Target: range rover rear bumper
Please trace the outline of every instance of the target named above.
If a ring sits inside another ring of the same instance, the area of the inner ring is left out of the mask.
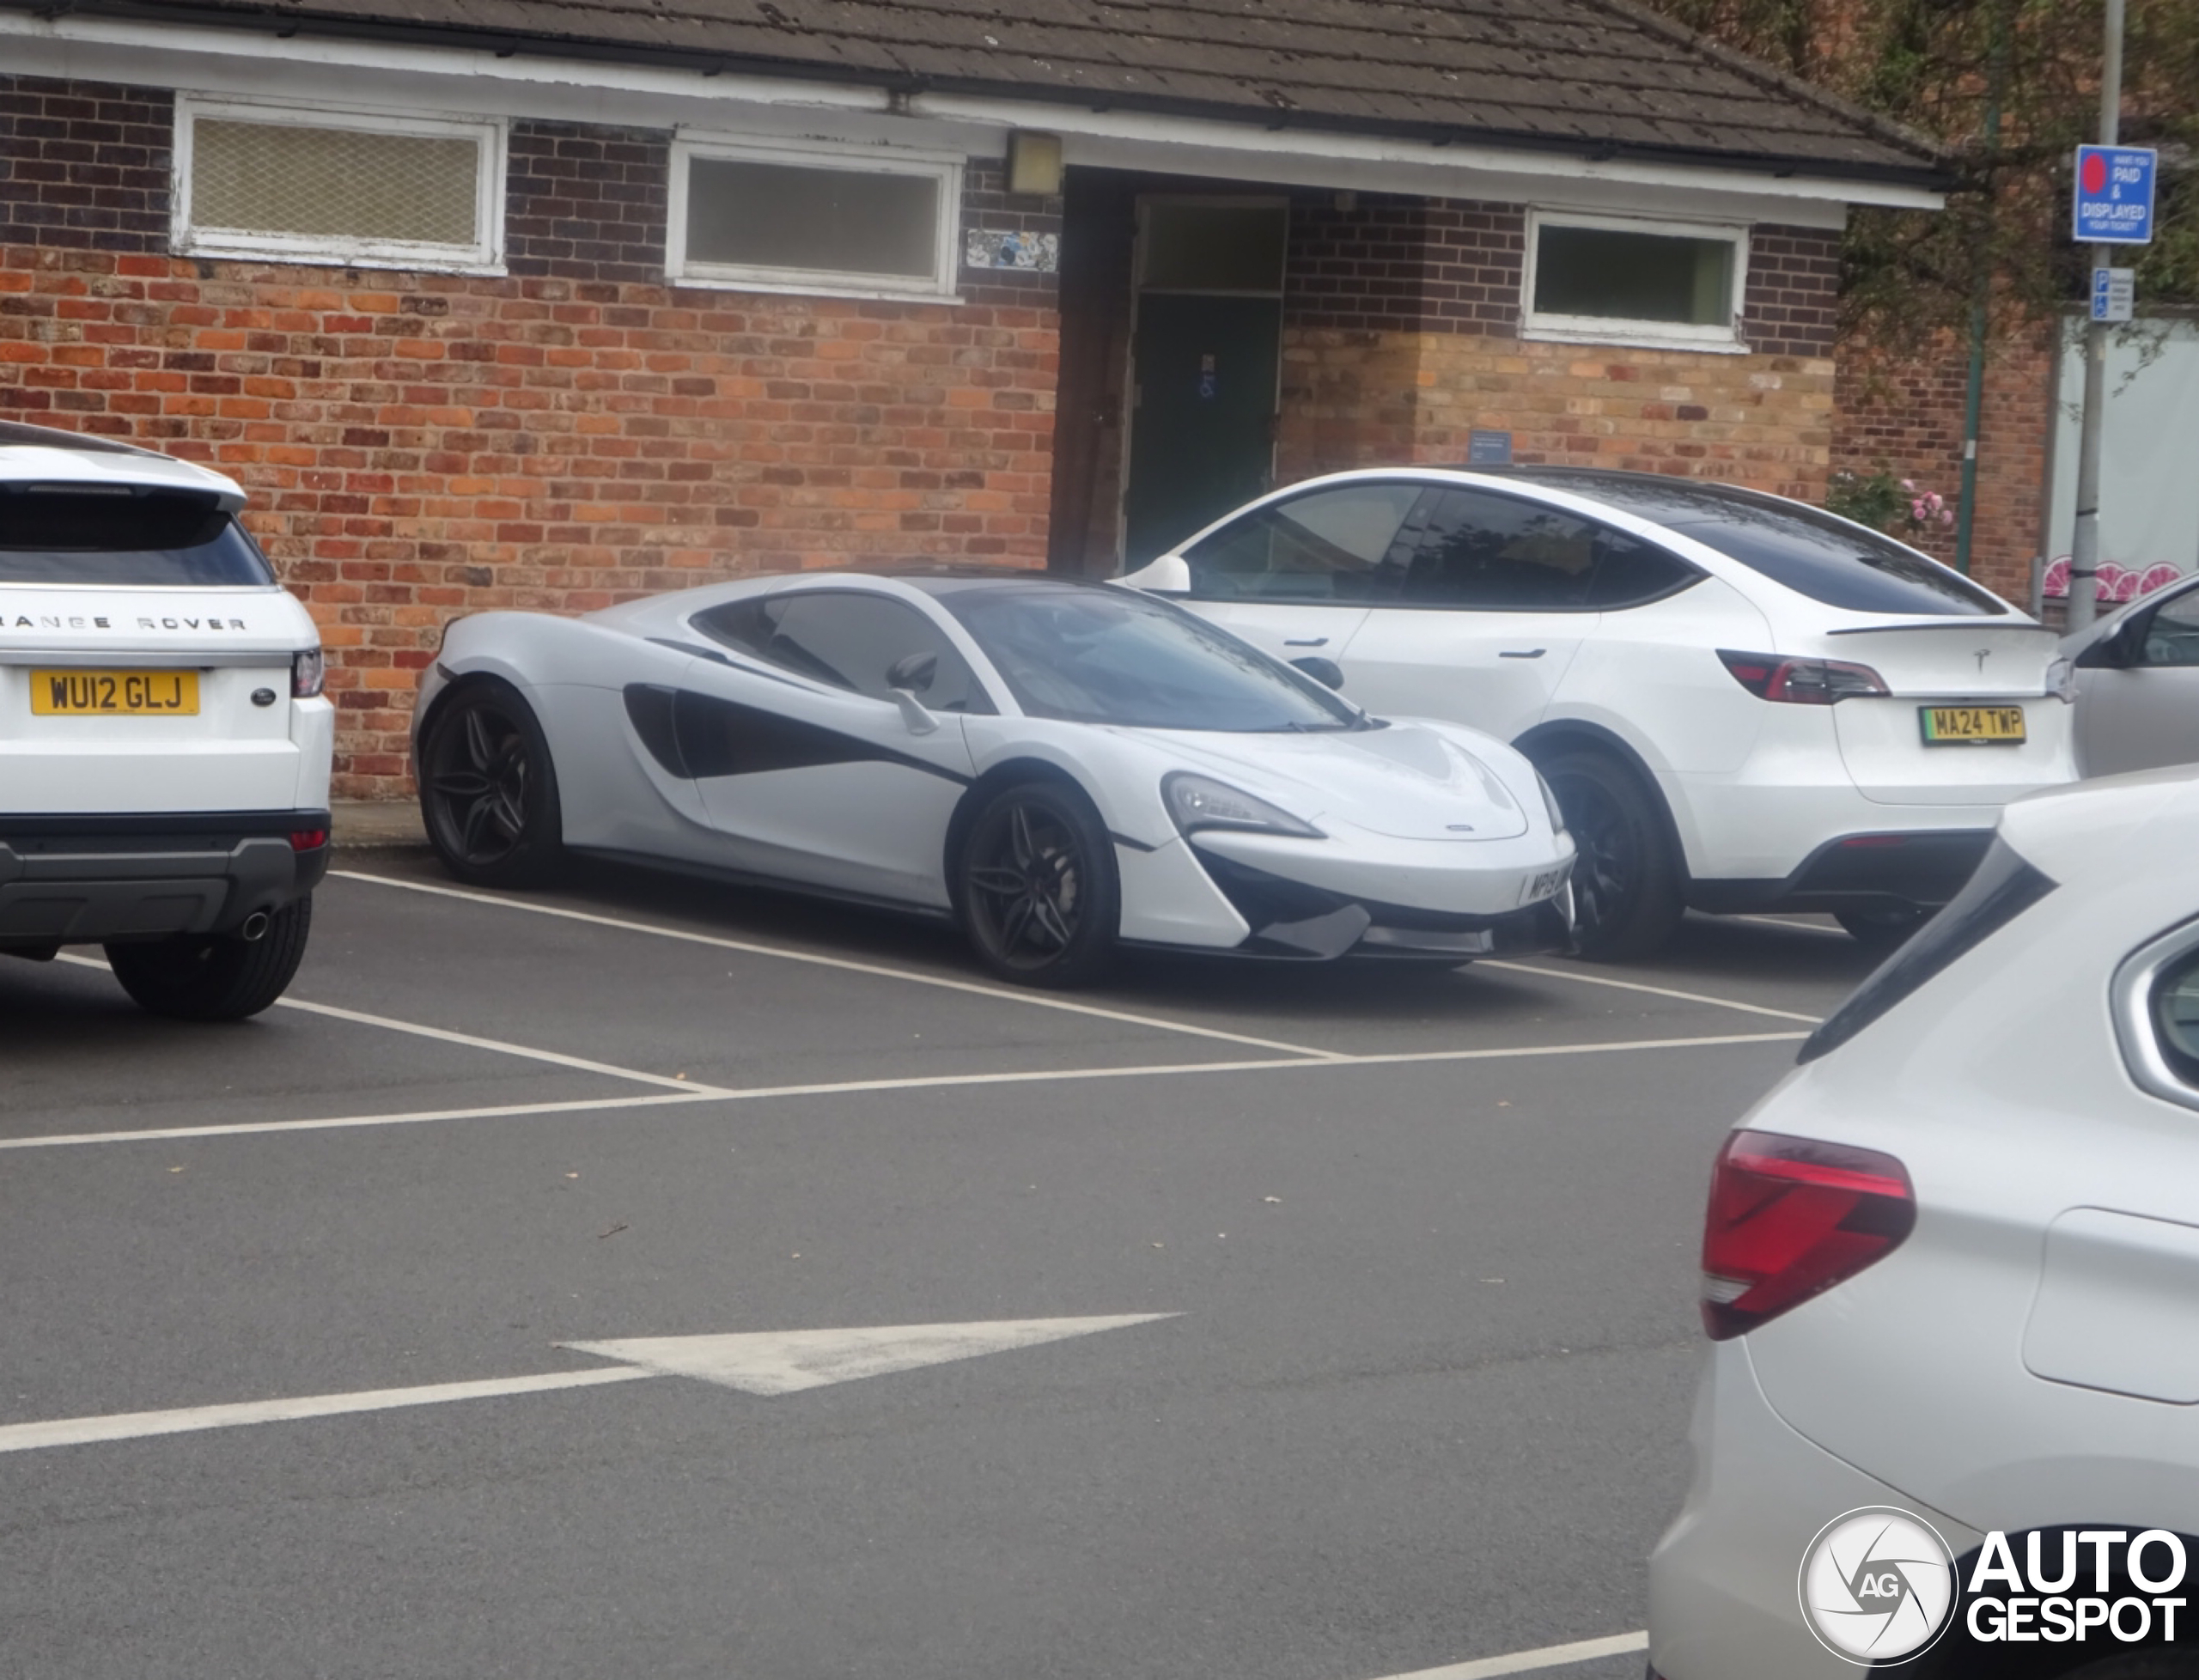
[[[0,952],[46,956],[62,945],[157,939],[180,934],[227,934],[259,912],[272,912],[311,892],[326,873],[330,815],[326,810],[240,813],[13,816],[0,813]]]

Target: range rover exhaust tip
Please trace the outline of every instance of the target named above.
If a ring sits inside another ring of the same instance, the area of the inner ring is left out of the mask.
[[[268,912],[257,910],[247,917],[239,928],[239,935],[247,942],[257,942],[265,935],[271,924],[271,917]]]

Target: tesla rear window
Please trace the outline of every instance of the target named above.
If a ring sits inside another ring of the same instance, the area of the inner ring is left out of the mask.
[[[1527,481],[1570,491],[1633,512],[1703,543],[1812,600],[1847,610],[1915,617],[2000,616],[2008,612],[2006,604],[1956,572],[1897,541],[1807,506],[1684,481],[1583,473],[1571,476],[1561,470],[1521,473]]]
[[[1029,584],[962,587],[940,582],[924,585],[966,629],[997,669],[1026,715],[1070,721],[1151,728],[1243,733],[1337,730],[1359,726],[1359,715],[1317,685],[1179,608],[1126,591],[1096,586]]]
[[[1963,890],[1904,946],[1863,982],[1855,993],[1812,1034],[1798,1055],[1798,1062],[1812,1062],[1843,1044],[2055,890],[2057,885],[1997,837]]]
[[[276,581],[265,559],[235,521],[210,497],[103,487],[63,490],[0,490],[0,583],[168,587],[267,587]]]

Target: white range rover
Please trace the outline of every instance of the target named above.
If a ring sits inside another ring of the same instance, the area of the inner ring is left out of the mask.
[[[314,887],[326,870],[333,725],[315,625],[234,517],[246,498],[234,481],[196,466],[108,440],[0,422],[0,954],[47,961],[64,945],[101,944],[118,981],[147,1010],[190,1020],[238,1020],[268,1007],[290,982],[306,947]]]

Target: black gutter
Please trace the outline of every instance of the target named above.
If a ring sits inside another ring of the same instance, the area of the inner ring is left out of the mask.
[[[160,3],[147,0],[0,0],[0,6],[49,19],[66,14],[152,23],[211,25],[249,33],[260,25],[283,40],[302,34],[481,51],[508,58],[521,52],[588,62],[692,70],[707,77],[731,72],[763,78],[868,87],[907,97],[935,93],[1218,121],[1264,129],[1421,140],[1433,148],[1467,143],[1507,150],[1575,155],[1592,161],[1625,161],[1714,167],[1782,179],[1798,175],[1946,192],[1959,186],[1962,179],[1950,166],[1836,163],[1823,158],[1770,153],[1737,153],[1531,134],[1395,119],[1363,119],[1270,107],[1258,109],[1164,96],[862,69],[786,59],[624,44],[588,38],[559,37],[363,18],[338,18],[208,3]]]

